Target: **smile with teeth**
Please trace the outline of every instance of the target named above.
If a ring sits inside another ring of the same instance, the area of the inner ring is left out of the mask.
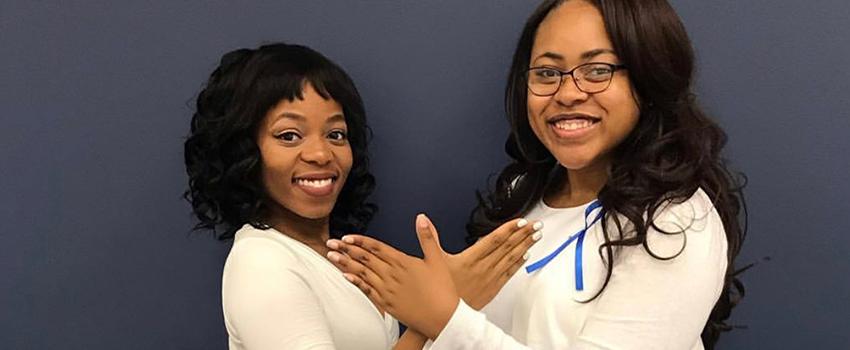
[[[297,185],[315,188],[322,188],[331,185],[335,180],[335,178],[327,178],[325,179],[295,179],[294,181]]]
[[[324,198],[334,193],[335,187],[336,189],[335,183],[337,180],[337,176],[329,175],[314,175],[302,177],[294,177],[292,181],[295,186],[305,193],[311,196]]]
[[[585,119],[581,118],[579,119],[566,119],[555,122],[552,124],[557,128],[563,130],[567,130],[569,131],[583,129],[589,127],[596,122],[589,119]]]

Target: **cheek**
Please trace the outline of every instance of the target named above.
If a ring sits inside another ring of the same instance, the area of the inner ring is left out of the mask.
[[[290,150],[279,147],[261,147],[262,173],[264,184],[268,192],[279,192],[286,189],[291,180],[295,157]]]
[[[341,169],[345,176],[347,177],[353,165],[353,152],[350,145],[346,145],[345,147],[340,147],[335,153]]]
[[[609,124],[613,131],[617,133],[620,139],[625,138],[635,126],[639,118],[639,109],[636,97],[632,94],[632,90],[627,86],[623,87],[618,86],[616,89],[609,89],[610,93],[600,97],[600,104],[604,106],[609,116],[612,123]]]
[[[529,94],[527,101],[527,111],[528,121],[532,129],[539,139],[541,136],[541,131],[545,126],[543,122],[541,117],[540,117],[548,102],[549,98],[545,98],[534,96]]]

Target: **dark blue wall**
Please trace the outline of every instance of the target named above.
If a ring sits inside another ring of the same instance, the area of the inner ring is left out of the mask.
[[[414,213],[426,210],[436,222],[449,249],[462,248],[462,226],[473,203],[473,191],[503,164],[502,145],[507,129],[502,110],[502,91],[513,45],[535,1],[328,1],[246,2],[221,1],[163,2],[159,5],[106,1],[67,2],[11,1],[0,2],[0,119],[0,343],[8,349],[189,349],[224,348],[226,339],[220,311],[220,273],[228,246],[203,235],[187,234],[192,223],[188,205],[179,198],[187,183],[182,163],[182,145],[192,110],[188,105],[223,51],[278,40],[305,43],[327,54],[350,72],[363,94],[376,136],[372,148],[379,185],[374,199],[382,206],[371,232],[408,251],[417,252],[412,226]],[[749,174],[750,234],[740,261],[746,263],[772,257],[746,274],[748,296],[733,319],[750,327],[723,338],[723,348],[847,348],[850,344],[845,329],[850,319],[847,297],[850,292],[850,239],[847,235],[850,188],[846,183],[850,144],[850,85],[850,4],[842,0],[801,1],[677,0],[675,4],[692,35],[700,59],[699,97],[731,135],[728,153],[733,165]]]

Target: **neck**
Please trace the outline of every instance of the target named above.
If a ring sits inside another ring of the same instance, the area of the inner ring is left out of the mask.
[[[599,163],[580,169],[567,169],[565,178],[557,189],[552,192],[547,201],[551,207],[576,207],[587,203],[598,197],[599,193],[608,180],[609,162],[597,162]]]
[[[323,256],[328,252],[325,243],[330,237],[329,232],[329,217],[325,217],[317,219],[312,219],[303,217],[285,208],[275,205],[270,208],[270,212],[265,223],[280,232],[306,245],[315,250]]]

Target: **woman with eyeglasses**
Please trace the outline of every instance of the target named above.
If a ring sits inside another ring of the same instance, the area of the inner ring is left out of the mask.
[[[408,332],[399,339],[397,322],[348,281],[325,257],[329,250],[324,243],[345,233],[364,232],[377,207],[366,200],[376,184],[369,170],[367,146],[369,135],[363,103],[351,79],[341,68],[316,51],[301,45],[272,44],[253,49],[240,49],[225,54],[197,98],[189,136],[185,143],[185,161],[189,179],[188,199],[199,222],[196,228],[213,231],[220,240],[234,240],[222,276],[223,313],[231,350],[291,349],[296,350],[323,350],[342,349],[363,350],[420,348],[425,339],[415,331]],[[476,292],[475,298],[491,298],[523,262],[520,258],[535,241],[535,225],[521,219],[508,221],[462,254],[448,257],[458,264],[474,264],[486,270],[466,279],[466,285]]]
[[[467,225],[471,243],[500,223],[518,216],[543,221],[543,239],[529,250],[529,260],[483,308],[471,306],[443,276],[457,274],[458,268],[443,258],[433,226],[422,216],[417,223],[417,230],[426,258],[411,258],[371,238],[353,235],[327,243],[341,253],[330,253],[348,278],[388,312],[429,339],[429,349],[712,349],[737,299],[734,262],[746,234],[738,220],[744,203],[738,182],[719,157],[726,135],[698,106],[693,93],[694,58],[691,43],[677,14],[665,0],[545,0],[529,18],[515,52],[505,95],[511,130],[506,149],[512,160],[500,173],[495,189],[482,196]]]

